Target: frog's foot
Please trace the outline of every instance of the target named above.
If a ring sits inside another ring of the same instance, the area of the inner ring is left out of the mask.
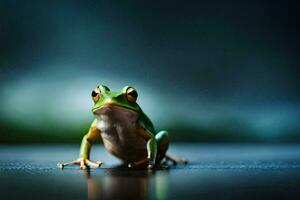
[[[174,164],[172,165],[183,164],[187,164],[188,162],[188,160],[184,159],[180,159],[169,155],[165,155],[165,157],[166,161],[170,161]]]
[[[128,168],[142,168],[147,166],[148,169],[153,169],[154,167],[154,163],[150,162],[148,158],[146,158],[139,161],[135,162],[132,162],[128,164]]]
[[[64,163],[59,163],[58,162],[57,167],[62,169],[66,166],[71,165],[79,165],[81,169],[86,169],[90,167],[95,168],[96,168],[100,167],[103,163],[100,161],[98,161],[94,162],[88,159],[78,158],[79,159],[70,162]]]

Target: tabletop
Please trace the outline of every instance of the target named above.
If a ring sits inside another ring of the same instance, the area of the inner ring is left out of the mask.
[[[56,163],[75,159],[78,155],[79,145],[46,145],[42,144],[36,145],[0,145],[0,189],[1,199],[287,199],[299,199],[300,195],[300,145],[293,144],[192,144],[178,143],[170,146],[169,154],[189,159],[188,165],[171,166],[168,170],[160,169],[150,172],[146,170],[131,170],[121,166],[120,161],[106,151],[104,147],[100,145],[93,147],[91,155],[91,160],[101,160],[104,164],[100,169],[81,170],[76,166],[71,166],[61,170],[56,167]]]

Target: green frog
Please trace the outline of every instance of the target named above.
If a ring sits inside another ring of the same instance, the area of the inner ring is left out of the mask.
[[[126,86],[120,91],[112,91],[105,85],[98,86],[92,91],[91,96],[94,102],[94,105],[92,109],[95,119],[92,123],[87,134],[83,137],[80,149],[79,158],[73,161],[65,163],[58,163],[58,167],[63,169],[66,165],[79,165],[82,170],[91,167],[97,168],[103,165],[101,161],[94,162],[89,159],[90,151],[93,144],[100,136],[102,138],[105,148],[112,154],[122,160],[124,164],[130,168],[141,167],[151,169],[162,164],[162,166],[168,166],[166,162],[170,161],[174,164],[181,163],[187,163],[186,160],[176,158],[166,154],[169,146],[170,137],[167,131],[162,131],[156,132],[151,121],[137,103],[138,93],[132,86]]]

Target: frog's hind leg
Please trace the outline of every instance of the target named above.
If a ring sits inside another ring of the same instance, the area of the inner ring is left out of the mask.
[[[163,163],[160,165],[164,168],[168,168],[168,161],[171,161],[174,165],[179,164],[187,164],[188,162],[188,161],[184,159],[180,159],[166,154],[167,150],[168,150],[170,138],[168,132],[166,131],[159,131],[155,136],[155,137],[157,144],[157,154],[156,163],[159,164],[160,164],[163,159],[165,159]]]
[[[159,164],[165,156],[167,149],[168,151],[169,144],[170,138],[169,140],[169,135],[167,131],[159,131],[155,136],[155,137],[157,144],[157,152],[156,163]]]

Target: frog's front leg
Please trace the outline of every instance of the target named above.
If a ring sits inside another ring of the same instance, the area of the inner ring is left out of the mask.
[[[154,135],[151,131],[146,129],[142,126],[139,126],[137,129],[137,134],[139,135],[147,141],[147,157],[141,160],[134,162],[129,163],[128,166],[130,168],[136,167],[140,167],[147,166],[148,169],[152,169],[154,168],[157,155],[157,143]]]
[[[80,149],[79,158],[73,161],[64,163],[58,163],[57,166],[62,169],[66,166],[71,165],[79,165],[81,169],[85,169],[88,167],[95,167],[93,168],[99,167],[103,164],[100,161],[94,162],[90,160],[89,159],[90,151],[94,141],[98,138],[99,138],[100,132],[96,127],[96,122],[94,121],[90,128],[88,133],[83,137]]]
[[[147,156],[148,154],[147,158],[149,161],[147,168],[149,169],[153,169],[154,168],[157,154],[157,144],[156,140],[154,136],[152,136],[147,143]]]

